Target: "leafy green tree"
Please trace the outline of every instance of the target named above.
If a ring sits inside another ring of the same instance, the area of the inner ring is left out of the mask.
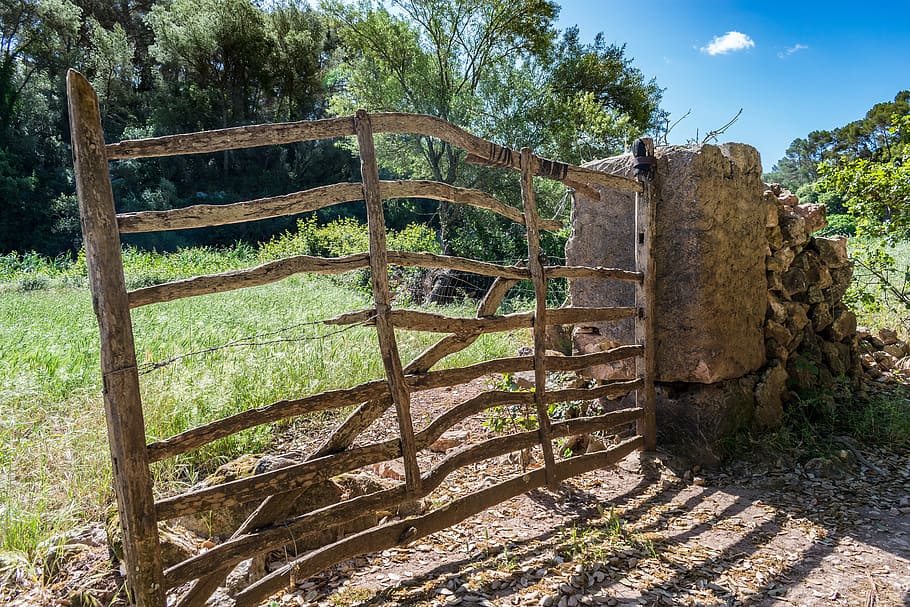
[[[892,145],[887,159],[855,158],[825,163],[820,168],[823,178],[820,184],[827,189],[839,192],[845,196],[847,208],[856,218],[856,233],[860,240],[853,257],[864,271],[874,277],[874,289],[860,287],[858,294],[860,301],[867,307],[874,308],[886,301],[897,301],[910,312],[910,269],[899,267],[889,248],[897,242],[906,240],[910,235],[910,125],[910,115],[899,116],[895,114],[885,128],[887,137],[895,141],[908,141],[899,145]]]
[[[338,72],[342,87],[332,100],[333,112],[347,114],[360,107],[375,111],[404,111],[436,115],[479,135],[511,147],[530,146],[540,153],[573,161],[618,151],[624,143],[656,121],[661,90],[642,76],[624,56],[624,48],[606,44],[601,35],[590,46],[580,42],[576,29],[567,30],[560,40],[553,25],[559,8],[549,0],[395,0],[390,8],[366,0],[354,5],[328,0],[323,5],[338,29],[346,54]],[[461,151],[446,143],[429,137],[388,136],[380,139],[381,165],[394,174],[469,186],[481,185],[513,203],[517,189],[514,176],[503,177],[483,168],[464,166]],[[447,203],[438,203],[436,214],[443,251],[449,254],[480,254],[500,260],[516,248],[504,245],[509,228],[474,219],[473,212]]]

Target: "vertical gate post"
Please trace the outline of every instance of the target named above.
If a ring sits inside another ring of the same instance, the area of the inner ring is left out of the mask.
[[[521,191],[524,217],[527,235],[529,260],[528,265],[535,292],[535,309],[533,327],[535,385],[535,400],[539,427],[540,441],[543,452],[548,486],[554,490],[558,487],[555,476],[555,465],[547,403],[545,398],[546,382],[545,356],[546,352],[545,336],[546,324],[546,282],[539,244],[539,221],[533,185],[533,179],[535,168],[530,148],[521,148],[520,162],[521,174]]]
[[[128,585],[133,602],[140,607],[164,607],[165,603],[161,557],[148,457],[131,319],[122,265],[121,247],[97,98],[89,83],[81,74],[71,69],[67,74],[68,102],[76,182],[90,288],[100,334],[100,358],[108,439],[112,458],[114,484],[123,536],[123,545]]]
[[[635,194],[635,255],[636,271],[643,273],[643,282],[636,285],[636,306],[638,310],[635,325],[635,341],[644,346],[644,354],[636,359],[637,374],[644,380],[644,387],[636,392],[637,405],[643,408],[643,418],[637,423],[637,431],[644,439],[644,450],[653,450],[656,446],[656,395],[655,391],[656,345],[654,337],[655,265],[652,253],[655,230],[655,203],[652,184],[656,169],[653,139],[643,138],[633,143],[633,154],[636,159],[635,174],[642,186],[642,191]]]
[[[361,159],[361,170],[369,233],[369,252],[373,294],[376,308],[376,326],[380,350],[392,398],[396,408],[408,491],[416,493],[421,485],[420,471],[416,458],[416,448],[410,410],[410,395],[405,380],[391,317],[391,292],[388,276],[387,249],[383,209],[371,122],[368,113],[362,109],[357,111],[354,121]]]

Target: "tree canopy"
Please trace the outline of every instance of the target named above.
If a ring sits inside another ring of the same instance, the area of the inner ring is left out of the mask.
[[[556,30],[559,6],[551,0],[392,0],[384,4],[327,0],[315,9],[303,0],[124,0],[114,3],[97,0],[7,0],[0,11],[0,252],[36,250],[52,254],[78,247],[79,239],[64,93],[65,68],[75,67],[85,73],[98,93],[107,141],[273,121],[313,119],[357,109],[410,111],[436,115],[507,146],[531,146],[539,154],[576,162],[615,152],[658,120],[661,89],[636,69],[621,44],[609,44],[604,34],[585,42],[576,29]],[[358,166],[349,150],[331,141],[173,158],[114,162],[110,167],[119,210],[164,209],[199,203],[226,203],[256,195],[272,195],[351,178]],[[462,162],[461,152],[436,139],[388,137],[381,141],[386,176],[431,178],[450,183],[485,186],[509,201],[519,189],[513,179]],[[414,200],[390,207],[390,222],[402,222],[414,211],[425,211],[448,251],[487,245],[493,257],[515,254],[503,226],[487,224],[453,208]],[[291,219],[215,229],[214,242],[264,239],[295,224]],[[196,232],[162,235],[168,247],[197,242]],[[355,206],[330,212],[360,216]],[[563,193],[554,189],[541,200],[558,200]]]

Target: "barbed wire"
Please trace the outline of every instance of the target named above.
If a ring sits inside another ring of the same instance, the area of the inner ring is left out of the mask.
[[[375,314],[361,322],[349,325],[337,330],[314,336],[289,337],[259,341],[263,338],[269,337],[304,327],[320,325],[324,324],[324,320],[312,321],[293,325],[276,330],[251,336],[243,337],[233,341],[203,349],[184,353],[159,361],[149,361],[138,366],[138,375],[145,375],[159,369],[170,365],[190,357],[213,353],[224,349],[244,347],[253,347],[283,343],[293,343],[323,340],[350,331],[355,328],[366,326],[376,318]]]

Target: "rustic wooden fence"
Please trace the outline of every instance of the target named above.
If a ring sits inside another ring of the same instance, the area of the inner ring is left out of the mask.
[[[96,94],[80,73],[70,70],[67,81],[76,177],[91,290],[100,330],[104,401],[131,600],[143,607],[164,607],[166,594],[180,587],[180,606],[202,605],[241,560],[286,546],[296,537],[342,525],[364,514],[426,497],[457,469],[487,459],[540,445],[545,465],[465,496],[424,514],[379,525],[305,553],[244,589],[236,598],[237,605],[256,605],[286,586],[352,557],[416,540],[517,495],[613,463],[636,449],[654,447],[655,437],[649,298],[651,289],[649,207],[639,194],[636,270],[545,265],[539,249],[539,230],[559,228],[559,224],[539,218],[533,188],[534,175],[558,180],[590,196],[598,196],[595,185],[644,192],[639,182],[539,158],[524,149],[519,153],[474,136],[442,120],[422,115],[359,112],[354,116],[315,121],[242,127],[104,145]],[[375,306],[330,320],[334,324],[369,323],[375,325],[386,378],[245,411],[148,444],[145,432],[130,309],[158,302],[269,283],[299,272],[338,273],[369,267]],[[209,152],[355,135],[360,149],[363,183],[340,183],[286,195],[225,205],[200,205],[176,210],[115,214],[108,164],[109,160]],[[296,256],[252,268],[126,291],[122,264],[120,235],[227,224],[301,213],[344,202],[365,200],[369,231],[369,253],[336,258]],[[241,430],[287,418],[357,404],[356,409],[305,462],[200,490],[155,500],[149,465],[187,452]],[[382,200],[405,197],[417,197],[478,206],[525,225],[528,244],[528,267],[514,267],[448,256],[387,250]],[[379,181],[373,141],[373,133],[408,133],[443,139],[467,151],[467,161],[520,170],[523,210],[510,207],[484,192],[425,181]],[[391,308],[388,264],[455,269],[496,278],[473,319]],[[162,565],[158,527],[161,521],[251,501],[262,500],[258,508],[226,542],[166,569]],[[431,470],[419,470],[417,455],[453,425],[488,408],[518,403],[537,408],[538,429],[469,444],[450,453]],[[530,392],[489,391],[451,408],[416,433],[409,410],[412,392],[459,384],[489,374],[534,370],[536,389]],[[291,507],[306,490],[339,474],[400,457],[404,460],[405,483],[308,512],[295,512]],[[610,321],[634,317],[638,343],[588,355],[562,357],[546,355],[544,332],[547,325]],[[559,277],[629,281],[638,285],[636,307],[546,309],[546,280]],[[470,345],[482,333],[526,327],[533,329],[533,355],[494,360],[456,369],[430,371],[439,360]],[[574,370],[635,357],[638,375],[591,388],[548,390],[546,371]],[[636,421],[638,434],[605,451],[556,460],[552,439],[613,428]],[[626,394],[637,390],[637,406],[594,416],[554,422],[548,417],[548,404]],[[399,358],[395,329],[448,333],[406,366]],[[391,406],[397,413],[400,438],[351,448],[355,438]],[[535,311],[495,316],[506,291],[525,278],[534,282]]]

